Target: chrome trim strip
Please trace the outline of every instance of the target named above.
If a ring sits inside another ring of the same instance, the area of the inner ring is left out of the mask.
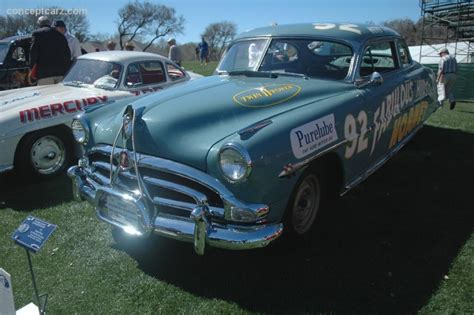
[[[309,158],[295,164],[290,163],[284,166],[283,165],[283,169],[278,175],[279,178],[283,178],[288,176],[296,172],[296,171],[305,167],[310,163],[316,159],[329,152],[338,148],[343,145],[350,141],[346,140],[342,140],[344,141],[339,142],[328,148],[321,151],[315,155]]]
[[[13,170],[14,166],[0,166],[0,173],[6,172],[8,171]]]
[[[247,140],[249,138],[258,131],[273,123],[274,122],[270,119],[265,119],[267,120],[260,121],[244,128],[238,131],[237,133],[242,137],[246,137]]]
[[[353,181],[344,186],[345,190],[340,193],[340,196],[344,196],[346,194],[352,189],[363,181],[369,176],[379,169],[383,165],[411,140],[414,135],[423,127],[423,123],[419,125],[408,135],[391,151],[374,164],[371,168],[368,169],[360,175]]]
[[[195,200],[196,204],[200,206],[208,204],[207,196],[193,189],[177,184],[167,181],[146,176],[142,179],[147,183],[151,184],[151,185],[160,187],[168,189],[189,196]]]
[[[189,203],[165,198],[158,197],[154,197],[152,201],[155,204],[164,206],[178,209],[188,211],[191,213],[196,206],[196,204]],[[212,216],[214,216],[224,218],[224,209],[222,208],[208,206],[209,212]]]

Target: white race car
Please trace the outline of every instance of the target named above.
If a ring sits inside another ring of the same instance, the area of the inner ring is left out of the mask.
[[[155,92],[179,83],[200,77],[200,75],[185,71],[170,60],[157,54],[125,51],[110,51],[87,54],[78,58],[61,83],[55,85],[37,86],[0,92],[0,173],[14,168],[20,173],[42,178],[51,177],[63,171],[74,158],[74,143],[70,126],[72,119],[86,108],[103,104],[113,104],[116,100]]]

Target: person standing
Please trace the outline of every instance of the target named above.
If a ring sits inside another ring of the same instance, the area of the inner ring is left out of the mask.
[[[209,46],[207,42],[205,40],[204,36],[202,36],[201,41],[198,46],[200,51],[200,60],[201,64],[207,64],[208,60]]]
[[[128,51],[134,51],[135,47],[136,46],[132,43],[134,42],[128,41],[125,44],[125,50]]]
[[[108,51],[112,51],[115,50],[116,44],[114,41],[110,40],[107,43],[107,49]]]
[[[40,28],[32,33],[32,42],[30,50],[30,65],[35,71],[36,77],[38,80],[38,85],[56,84],[61,81],[63,77],[70,67],[71,61],[71,54],[66,37],[52,27],[51,28],[49,19],[45,16],[41,16],[38,20],[38,25]]]
[[[178,65],[181,66],[181,57],[179,49],[176,44],[176,40],[174,38],[170,38],[167,42],[169,46],[169,54],[168,58],[173,61]]]
[[[200,50],[199,46],[196,46],[195,48],[195,52],[196,60],[200,61],[198,60],[200,60],[199,56],[200,52]]]
[[[80,43],[78,39],[73,35],[68,32],[65,24],[64,21],[60,20],[56,20],[53,24],[56,30],[63,34],[66,38],[69,47],[71,52],[71,60],[73,60],[82,55],[81,50]]]
[[[450,102],[450,110],[454,109],[456,104],[455,97],[453,92],[454,86],[456,80],[457,66],[457,62],[454,56],[450,55],[448,48],[443,48],[438,52],[441,58],[439,64],[438,72],[437,77],[437,82],[444,84],[445,96],[440,102],[443,102],[447,97]]]

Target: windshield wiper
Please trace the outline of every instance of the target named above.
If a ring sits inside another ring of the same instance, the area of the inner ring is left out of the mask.
[[[67,86],[82,87],[86,86],[88,85],[84,83],[84,82],[76,80],[72,81],[67,81],[62,83]]]
[[[271,71],[270,73],[274,74],[272,75],[281,76],[279,75],[283,76],[300,77],[304,79],[309,79],[309,77],[308,76],[304,74],[291,72],[279,71]]]
[[[250,77],[260,77],[275,78],[278,76],[271,72],[256,71],[248,70],[237,70],[235,71],[230,71],[226,74],[233,76],[231,75],[242,75]]]

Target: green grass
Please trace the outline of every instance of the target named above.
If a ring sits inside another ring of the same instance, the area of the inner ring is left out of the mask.
[[[196,73],[206,76],[212,75],[217,66],[217,62],[215,61],[210,62],[206,65],[201,65],[199,61],[183,61],[183,66],[186,70],[195,72]]]
[[[58,228],[41,251],[32,256],[40,291],[49,293],[48,314],[170,314],[181,313],[212,314],[261,312],[266,313],[411,313],[474,313],[474,197],[472,193],[472,182],[474,170],[474,104],[458,104],[455,111],[440,109],[407,147],[392,160],[350,193],[332,204],[330,210],[320,213],[313,235],[301,244],[280,243],[261,250],[238,252],[211,249],[203,257],[195,255],[191,245],[156,237],[140,245],[114,243],[108,226],[97,219],[93,209],[87,202],[72,202],[69,178],[65,176],[43,183],[23,183],[13,174],[0,175],[0,265],[11,274],[17,309],[34,300],[25,251],[10,240],[10,236],[23,219],[30,214],[56,224]]]

